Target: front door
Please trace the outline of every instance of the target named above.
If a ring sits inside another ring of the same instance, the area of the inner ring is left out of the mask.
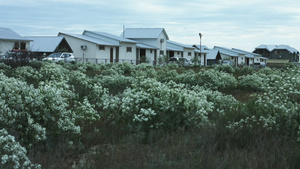
[[[145,63],[146,61],[146,50],[144,49],[140,49],[140,55],[141,63]]]
[[[110,63],[113,63],[113,48],[110,48]]]

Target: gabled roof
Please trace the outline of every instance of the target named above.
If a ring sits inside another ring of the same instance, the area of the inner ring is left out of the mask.
[[[69,36],[82,40],[86,41],[100,45],[113,46],[117,46],[111,43],[100,40],[99,39],[88,36],[83,35],[79,34],[73,34],[63,33],[59,32],[59,36],[61,33],[61,35],[65,35]]]
[[[18,34],[9,28],[6,28],[0,27],[0,39],[7,40],[16,40],[20,41],[18,40],[23,41],[30,41],[32,40],[23,37]]]
[[[244,50],[233,48],[232,49],[232,50],[237,52],[245,54],[245,56],[249,58],[259,57],[262,55],[258,54],[249,52]]]
[[[215,46],[214,49],[221,51],[219,52],[230,56],[238,57],[240,52],[241,55],[243,53],[241,52],[234,51],[232,50],[227,48]]]
[[[267,45],[263,44],[259,46],[254,49],[265,49],[269,51],[269,52],[273,51],[276,47],[276,45]]]
[[[145,44],[141,43],[137,43],[136,47],[137,45],[137,48],[148,49],[160,49],[156,47],[155,47]]]
[[[201,45],[201,50],[209,50],[209,48],[207,46],[203,45]],[[197,45],[195,44],[191,46],[195,47],[193,48],[200,49],[200,45]]]
[[[84,30],[83,35],[87,34],[85,33],[90,33],[95,34],[108,38],[119,41],[120,42],[136,43],[138,42],[129,39],[118,36],[104,32],[92,31]],[[96,38],[98,37],[93,37]],[[89,36],[88,34],[87,36]]]
[[[204,51],[207,52],[206,57],[206,59],[216,59],[217,55],[219,52],[218,50],[214,49],[209,49]]]
[[[34,41],[30,43],[30,50],[33,52],[54,52],[59,45],[61,43],[64,38],[65,37],[53,36],[29,36],[25,38],[33,39],[32,40]]]
[[[290,52],[291,53],[299,53],[299,51],[294,48],[287,45],[279,45],[273,50],[286,50]]]
[[[168,41],[169,39],[169,38],[164,28],[126,28],[121,35],[121,37],[123,37],[133,39],[155,39],[159,37],[161,33],[164,33]]]
[[[167,48],[168,48],[172,46],[175,47],[173,46],[177,46],[181,48],[188,48],[193,49],[195,48],[190,45],[187,45],[176,42],[175,41],[167,40]]]
[[[298,53],[299,51],[294,48],[287,45],[265,45],[263,44],[259,46],[254,49],[265,49],[269,51],[270,52],[274,50],[286,50],[290,52],[291,53]]]
[[[167,50],[170,51],[179,51],[183,52],[184,51],[183,48],[176,47],[172,46],[167,46]]]
[[[201,50],[201,53],[208,54],[210,52],[207,50]],[[195,53],[200,53],[200,50],[199,49],[195,49]]]

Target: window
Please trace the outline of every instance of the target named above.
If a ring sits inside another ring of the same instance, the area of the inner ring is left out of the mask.
[[[180,55],[180,52],[178,50],[177,54]]]
[[[154,50],[150,49],[150,53],[153,53],[153,51]]]
[[[162,50],[160,50],[160,55],[164,55],[164,51]]]
[[[188,56],[191,56],[191,52],[188,52]]]
[[[105,50],[105,46],[101,45],[99,46],[99,50]]]
[[[19,43],[16,42],[14,45],[14,49],[19,49]]]
[[[132,47],[127,47],[126,53],[127,52],[132,52]]]
[[[26,48],[26,43],[22,42],[21,45],[21,50],[25,50]]]

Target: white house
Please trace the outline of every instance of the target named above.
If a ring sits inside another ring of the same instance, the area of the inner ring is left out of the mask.
[[[102,63],[112,63],[117,61],[118,60],[118,56],[117,45],[112,43],[95,38],[89,36],[78,34],[71,34],[58,32],[58,36],[63,36],[67,40],[73,51],[73,53],[77,62],[81,62]]]
[[[254,63],[267,63],[268,58],[262,57],[263,56],[259,54],[246,51],[240,49],[232,48],[233,52],[234,51],[240,52],[245,54],[246,60],[246,65],[250,65]]]
[[[117,62],[121,61],[122,62],[130,62],[138,60],[137,57],[137,42],[132,40],[110,34],[109,33],[92,31],[85,30],[82,35],[92,37],[109,43],[114,45],[114,47],[109,47],[114,49],[109,49],[112,50],[115,54],[115,58],[114,56],[115,62]],[[105,47],[102,47],[103,50],[106,50]]]
[[[207,66],[208,65],[207,54],[208,54],[210,49],[206,46],[205,45],[201,45],[201,51],[200,49],[200,45],[198,45],[194,44],[193,46],[195,49],[195,56],[199,56],[200,58],[201,65],[203,65]]]
[[[221,55],[219,51],[215,49],[205,49],[204,52],[207,52],[206,57],[207,63],[206,61],[207,65],[209,65],[218,64],[221,59]]]
[[[262,62],[266,63],[267,59],[267,58],[261,56],[261,55],[249,52],[239,49],[234,48],[230,49],[222,47],[215,46],[214,49],[219,51],[221,55],[222,60],[229,60],[233,62],[234,64],[234,66],[238,66],[243,65],[249,66],[255,63]]]
[[[30,51],[30,46],[29,44],[31,40],[23,37],[18,34],[12,30],[8,28],[4,28],[0,27],[0,55],[4,55],[8,52],[15,51],[19,51],[23,52],[26,51]]]
[[[190,45],[186,45],[176,42],[169,40],[167,40],[167,56],[172,57],[183,57],[187,59],[188,60],[193,60],[191,59],[195,57],[195,48]]]
[[[228,60],[232,62],[234,66],[237,66],[244,63],[244,57],[242,53],[240,52],[234,51],[230,49],[222,47],[216,46],[215,45],[213,49],[217,50],[219,51],[221,55],[221,59],[224,60]]]
[[[156,49],[154,53],[149,52],[153,50],[154,49],[144,49],[140,48],[138,52],[137,50],[138,55],[142,56],[141,52],[143,52],[143,53],[147,59],[152,60],[153,60],[155,64],[158,56],[162,56],[167,54],[167,40],[169,40],[169,38],[164,28],[127,28],[122,32],[121,37],[130,39],[142,44],[147,45]]]

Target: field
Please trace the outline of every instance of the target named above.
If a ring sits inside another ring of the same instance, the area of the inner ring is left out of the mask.
[[[235,68],[228,66],[198,67],[183,68],[176,65],[170,65],[162,67],[155,67],[146,64],[134,65],[124,63],[101,65],[92,64],[58,63],[32,61],[23,65],[12,63],[0,63],[0,168],[127,168],[134,169],[147,168],[151,169],[170,168],[178,169],[199,168],[249,168],[254,169],[267,168],[278,169],[287,168],[291,169],[300,167],[300,69],[292,65],[279,69],[266,68],[255,70],[249,67]]]

